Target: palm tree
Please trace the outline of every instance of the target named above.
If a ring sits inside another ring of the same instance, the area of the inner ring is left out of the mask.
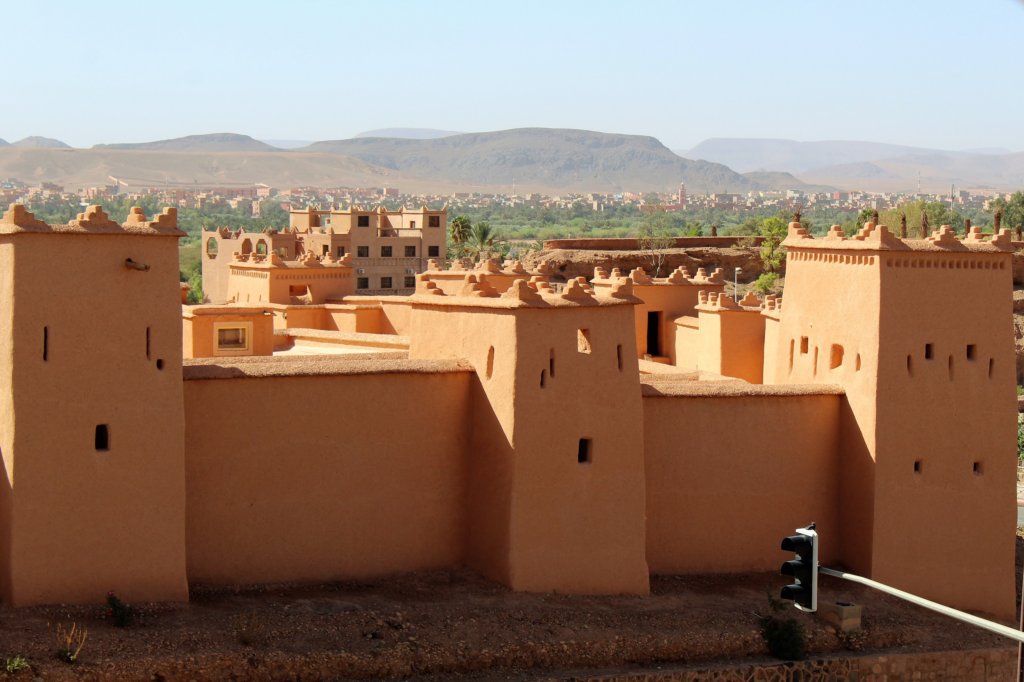
[[[485,221],[481,221],[471,227],[469,236],[465,243],[465,247],[467,251],[475,256],[478,260],[491,249],[498,237],[498,233]]]
[[[449,236],[454,250],[453,256],[460,257],[465,250],[465,245],[469,238],[473,227],[469,218],[464,215],[458,215],[452,219],[449,225]]]

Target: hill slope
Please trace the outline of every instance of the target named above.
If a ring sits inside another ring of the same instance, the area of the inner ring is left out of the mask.
[[[195,151],[214,152],[279,151],[277,148],[246,135],[230,133],[216,133],[212,134],[193,135],[177,138],[141,143],[122,143],[93,145],[95,149],[138,150]]]
[[[936,150],[881,143],[854,141],[818,141],[806,142],[782,139],[711,138],[682,153],[690,158],[703,159],[725,164],[741,172],[761,170],[784,171],[792,173],[801,173],[821,167],[867,162],[909,154],[931,153]]]
[[[742,192],[763,187],[720,164],[682,159],[652,137],[601,133],[581,130],[528,128],[493,132],[464,134],[436,139],[359,138],[317,142],[303,149],[311,151],[345,154],[375,165],[423,178],[436,178],[469,188],[485,186],[510,188],[513,183],[524,191],[548,189],[558,191],[672,191],[682,180],[690,191],[719,191]]]
[[[31,136],[22,139],[10,144],[10,146],[18,148],[35,149],[71,149],[70,145],[56,139],[37,136]]]

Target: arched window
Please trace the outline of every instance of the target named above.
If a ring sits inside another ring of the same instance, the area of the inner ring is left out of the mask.
[[[218,253],[219,245],[215,236],[208,239],[206,246],[206,254],[211,258],[215,258]]]

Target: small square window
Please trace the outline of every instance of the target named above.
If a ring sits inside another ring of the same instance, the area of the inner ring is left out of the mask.
[[[416,257],[416,247],[413,245],[409,246],[405,246],[404,251],[405,257]]]
[[[381,277],[381,289],[388,289],[392,288],[392,277]]]
[[[392,246],[380,246],[380,254],[382,258],[388,258],[392,257]]]
[[[357,218],[357,227],[368,227],[370,223],[369,215],[358,215]]]
[[[440,216],[428,216],[428,227],[440,227]]]
[[[369,281],[368,277],[357,277],[357,289],[369,289]]]
[[[428,246],[428,257],[439,257],[439,246]]]
[[[223,326],[217,328],[217,351],[243,351],[248,349],[248,328],[241,326]]]
[[[416,284],[415,280],[415,276],[405,276],[404,281],[404,288],[415,288]]]
[[[357,257],[364,258],[369,257],[369,246],[357,246]]]

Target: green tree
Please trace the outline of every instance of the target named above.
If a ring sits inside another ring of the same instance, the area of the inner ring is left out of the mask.
[[[1018,191],[1012,194],[1009,200],[999,197],[993,201],[991,207],[992,211],[1002,210],[1002,227],[1008,228],[1014,230],[1024,225],[1024,192]]]
[[[770,217],[761,221],[759,232],[764,239],[761,246],[760,255],[763,267],[766,272],[773,273],[780,269],[785,258],[785,251],[781,244],[788,231],[788,226],[784,219],[777,217]]]
[[[472,256],[478,260],[488,257],[498,239],[498,235],[497,231],[493,229],[487,221],[478,221],[476,224],[472,225],[468,239],[465,244],[467,250]]]

